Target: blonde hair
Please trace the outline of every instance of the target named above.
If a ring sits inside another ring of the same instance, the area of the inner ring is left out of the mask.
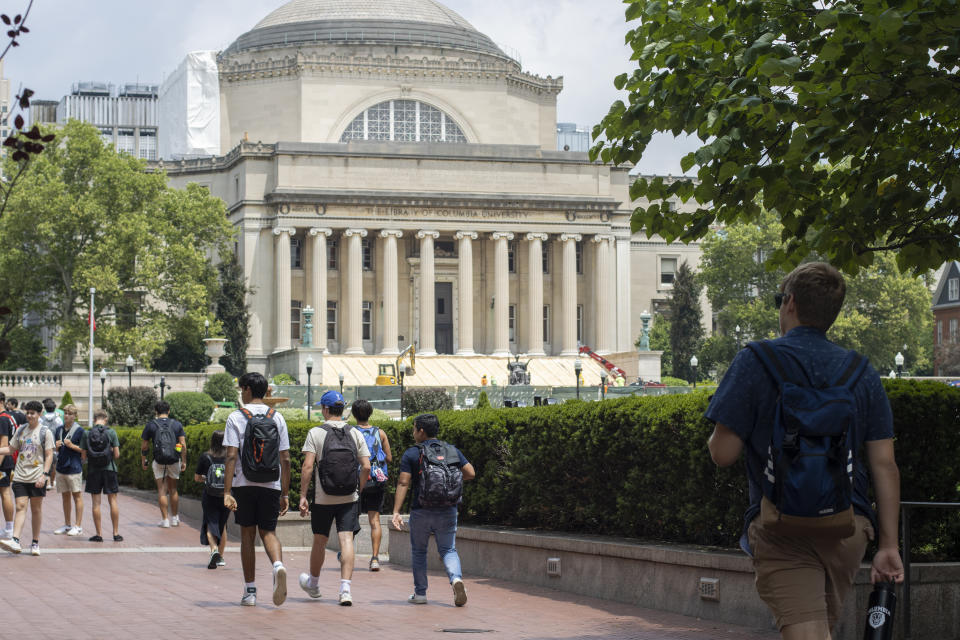
[[[63,410],[65,414],[69,414],[78,415],[79,413],[78,408],[73,404],[69,404],[65,406],[64,405]]]

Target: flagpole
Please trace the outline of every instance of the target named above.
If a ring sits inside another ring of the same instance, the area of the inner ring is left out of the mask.
[[[94,359],[93,355],[94,345],[94,308],[95,288],[90,287],[90,307],[88,321],[90,330],[89,339],[89,385],[88,389],[89,393],[89,418],[88,427],[92,427],[93,423],[93,414],[94,410],[93,395],[93,373]]]

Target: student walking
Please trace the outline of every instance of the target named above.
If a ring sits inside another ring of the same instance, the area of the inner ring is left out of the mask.
[[[113,541],[119,542],[124,539],[119,533],[119,509],[117,496],[119,489],[117,460],[120,456],[119,439],[114,429],[107,426],[108,414],[101,409],[94,412],[94,424],[88,432],[84,434],[81,444],[88,464],[88,472],[85,492],[91,494],[92,510],[92,517],[96,533],[88,539],[92,542],[103,542],[101,523],[101,499],[103,493],[107,496],[111,514]]]
[[[369,425],[369,419],[373,411],[372,405],[367,400],[359,399],[352,404],[351,414],[357,419],[357,429],[363,436],[370,454],[370,471],[368,479],[360,494],[360,513],[367,513],[370,528],[372,555],[369,565],[369,570],[375,572],[380,570],[379,553],[382,537],[382,530],[380,522],[388,479],[388,463],[392,462],[392,455],[389,441],[385,432],[381,429]]]
[[[53,459],[54,441],[53,434],[39,422],[43,409],[41,402],[31,401],[25,404],[27,424],[18,428],[7,447],[0,448],[0,455],[10,455],[14,450],[19,452],[13,475],[12,486],[16,508],[13,535],[9,540],[0,540],[0,547],[12,553],[20,553],[22,549],[20,539],[28,507],[32,516],[32,530],[31,555],[40,556],[39,537],[42,525],[42,501],[44,497]]]
[[[223,556],[227,540],[225,529],[230,511],[224,505],[224,495],[226,460],[226,450],[223,445],[224,431],[218,430],[211,434],[210,448],[199,457],[194,477],[195,481],[205,483],[201,499],[203,518],[200,535],[202,545],[208,545],[211,552],[208,568],[212,570],[226,565]]]
[[[164,528],[179,526],[179,497],[177,487],[180,473],[186,469],[187,461],[186,435],[183,426],[180,422],[169,417],[170,405],[164,400],[159,400],[155,406],[156,418],[146,424],[141,436],[141,462],[143,469],[147,469],[147,457],[151,440],[153,444],[153,456],[152,467],[158,494],[158,503],[161,514],[161,519],[157,526]]]
[[[78,411],[76,405],[70,404],[64,408],[63,424],[55,431],[55,445],[58,451],[56,466],[59,479],[56,483],[56,489],[61,496],[64,516],[64,526],[54,530],[54,534],[60,535],[77,536],[82,534],[83,497],[82,460],[84,451],[82,445],[84,430],[76,421]],[[74,509],[75,519],[71,518],[71,508]]]
[[[273,565],[273,603],[278,606],[284,602],[287,594],[286,571],[282,561],[282,546],[275,533],[278,518],[287,512],[289,507],[290,464],[289,440],[286,422],[282,416],[263,402],[267,389],[267,381],[261,373],[247,372],[238,381],[243,409],[232,412],[226,421],[224,441],[227,452],[223,501],[226,508],[235,512],[235,521],[241,528],[241,561],[245,586],[241,602],[242,606],[255,606],[257,591],[255,583],[255,541],[258,530],[266,553]]]
[[[309,431],[304,443],[299,506],[301,518],[311,512],[311,527],[314,535],[310,558],[309,573],[302,573],[299,578],[300,587],[312,598],[320,598],[319,579],[325,556],[325,550],[332,524],[336,522],[340,551],[340,579],[339,605],[352,606],[351,586],[354,561],[354,532],[359,529],[359,494],[367,480],[370,470],[369,452],[362,435],[342,419],[345,407],[343,396],[337,390],[324,393],[320,401],[324,424]],[[308,500],[308,488],[312,479],[315,489],[313,504]]]
[[[0,508],[5,524],[4,530],[0,534],[0,539],[11,539],[13,535],[14,517],[14,500],[11,485],[15,463],[14,456],[0,454]],[[0,449],[8,446],[18,426],[14,417],[5,408],[6,399],[4,393],[0,391]]]
[[[438,439],[439,421],[434,414],[422,414],[414,419],[414,439],[417,444],[405,451],[401,459],[392,523],[396,529],[402,530],[403,521],[401,511],[408,490],[412,484],[409,525],[412,556],[412,568],[415,592],[407,600],[414,604],[427,604],[427,549],[430,536],[435,536],[438,553],[442,560],[454,593],[455,606],[463,606],[467,601],[460,560],[455,545],[458,515],[457,510],[461,499],[463,482],[475,478],[475,470],[460,450],[454,446]]]
[[[60,415],[56,410],[56,404],[54,400],[50,398],[45,398],[42,402],[44,412],[41,416],[40,421],[42,425],[48,429],[50,433],[56,433],[63,425],[63,421]],[[50,490],[55,487],[57,473],[56,469],[58,461],[58,451],[55,447],[50,476],[45,489]]]

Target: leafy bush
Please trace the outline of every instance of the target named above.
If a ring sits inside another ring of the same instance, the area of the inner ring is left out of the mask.
[[[144,424],[155,416],[155,405],[158,399],[155,390],[151,387],[114,387],[107,390],[106,407],[111,425],[128,426],[136,426]]]
[[[238,389],[233,377],[228,373],[218,373],[209,377],[202,390],[216,402],[236,402],[238,397]]]
[[[486,391],[481,391],[476,404],[475,409],[481,409],[490,408],[490,404],[488,396]]]
[[[681,379],[669,376],[661,376],[661,383],[667,386],[690,386],[689,382]]]
[[[414,416],[419,414],[444,410],[453,409],[453,400],[444,388],[414,388],[405,390],[402,401],[403,409],[405,415]]]
[[[170,406],[170,416],[185,425],[203,423],[208,421],[215,408],[215,403],[207,393],[199,392],[174,392],[166,395],[166,399]]]
[[[293,376],[284,373],[274,376],[271,382],[275,385],[296,385],[296,380]]]
[[[63,395],[60,402],[59,406],[62,410],[66,406],[74,403],[71,393],[67,390]]]

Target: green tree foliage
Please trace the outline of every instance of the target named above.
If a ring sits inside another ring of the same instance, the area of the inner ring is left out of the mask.
[[[486,391],[481,391],[478,397],[475,409],[486,409],[491,407],[488,395],[487,395]]]
[[[957,129],[960,112],[956,69],[960,59],[960,14],[956,0],[879,0],[872,2],[689,0],[627,0],[626,20],[637,21],[625,38],[634,51],[635,71],[617,76],[614,85],[629,92],[627,104],[618,100],[595,130],[592,157],[619,164],[638,161],[655,133],[695,134],[704,144],[680,162],[685,172],[696,167],[698,181],[639,177],[630,188],[631,197],[651,202],[634,210],[632,229],[687,242],[703,237],[714,223],[754,222],[765,208],[776,212],[783,223],[784,246],[771,257],[778,264],[795,264],[814,251],[850,273],[872,264],[876,252],[898,248],[898,265],[923,271],[960,257],[960,170]],[[671,213],[661,202],[672,195],[700,206],[692,213]]]
[[[147,173],[144,162],[105,146],[96,127],[74,121],[55,131],[58,140],[28,166],[19,188],[11,195],[7,213],[0,222],[0,233],[14,239],[0,262],[0,274],[7,283],[15,279],[29,282],[34,292],[41,291],[58,303],[53,306],[35,294],[26,310],[42,311],[49,326],[59,327],[59,354],[62,366],[69,367],[78,343],[87,343],[89,288],[96,287],[97,347],[116,356],[133,355],[139,362],[150,362],[162,349],[178,316],[188,316],[201,326],[216,286],[216,277],[207,255],[222,248],[231,234],[223,203],[195,183],[180,191],[167,188],[164,173]]]
[[[671,331],[669,318],[662,314],[655,314],[650,331],[650,349],[653,351],[662,351],[661,360],[661,375],[667,375],[672,369],[672,352],[670,339]]]
[[[73,404],[73,400],[72,396],[68,390],[63,395],[59,404],[59,408],[62,409],[68,405]]]
[[[693,381],[693,372],[689,361],[693,355],[697,354],[704,334],[700,301],[702,287],[696,280],[692,270],[687,262],[683,262],[677,269],[670,304],[671,313],[670,336],[672,376]]]
[[[46,351],[35,327],[24,327],[19,322],[19,317],[13,314],[7,318],[12,318],[13,322],[8,330],[0,329],[0,335],[5,335],[9,346],[9,353],[2,361],[0,369],[11,371],[15,370],[38,371],[43,371],[47,369]],[[0,264],[4,259],[0,257]]]
[[[215,408],[215,404],[209,395],[203,392],[174,392],[166,395],[165,399],[170,405],[170,417],[179,421],[184,425],[201,423],[209,420]]]
[[[238,397],[238,389],[233,376],[228,373],[218,373],[209,377],[203,388],[204,392],[208,395],[216,402],[236,402]]]
[[[444,388],[407,388],[402,399],[403,411],[406,416],[415,416],[419,414],[449,409],[453,409],[453,400]]]
[[[108,413],[110,424],[116,426],[132,426],[143,425],[155,416],[155,407],[157,400],[157,395],[153,387],[141,387],[114,387],[108,389],[105,407]]]
[[[172,320],[170,328],[171,334],[169,339],[164,343],[162,352],[155,357],[152,362],[153,369],[157,371],[174,372],[197,372],[202,371],[208,362],[202,337],[205,333],[201,322],[198,326],[196,317],[187,315]]]
[[[214,299],[214,305],[216,316],[223,328],[223,336],[228,339],[226,346],[226,353],[219,362],[232,374],[238,377],[246,372],[246,353],[249,336],[249,306],[246,297],[254,292],[247,285],[242,266],[239,264],[236,254],[231,251],[221,255],[221,261],[218,266],[219,286]]]

